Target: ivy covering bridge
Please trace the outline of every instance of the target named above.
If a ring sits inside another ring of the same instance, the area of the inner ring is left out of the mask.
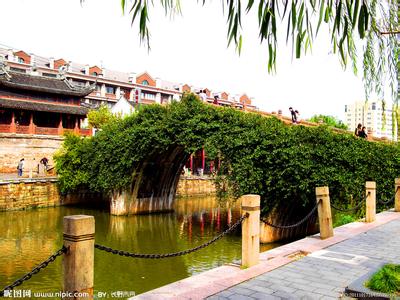
[[[237,197],[244,194],[261,194],[263,214],[267,214],[273,210],[280,211],[287,216],[305,215],[315,204],[315,186],[329,186],[332,199],[337,199],[342,206],[350,205],[361,196],[366,180],[376,181],[378,189],[378,198],[390,198],[394,179],[400,175],[400,149],[395,143],[370,142],[355,137],[350,133],[338,134],[323,126],[316,127],[290,126],[273,117],[264,117],[255,113],[246,113],[233,109],[204,104],[194,94],[185,94],[180,101],[165,106],[149,105],[129,117],[110,121],[95,137],[83,138],[72,135],[67,135],[62,149],[56,156],[56,166],[60,179],[60,187],[63,192],[70,192],[82,189],[110,194],[113,199],[122,199],[124,214],[135,213],[135,209],[146,206],[149,200],[154,201],[152,211],[172,208],[176,187],[184,165],[191,153],[204,147],[209,159],[219,158],[221,166],[215,180],[219,193]]]

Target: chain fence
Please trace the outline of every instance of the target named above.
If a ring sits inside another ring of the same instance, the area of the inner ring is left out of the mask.
[[[386,205],[391,203],[394,202],[396,195],[399,189],[399,187],[397,187],[395,193],[392,197],[393,198],[387,199],[389,200],[384,200],[378,199],[378,202],[383,205]]]
[[[172,253],[158,254],[146,254],[132,253],[127,251],[112,249],[112,248],[97,244],[95,244],[95,249],[101,250],[113,254],[135,258],[154,259],[158,259],[174,257],[185,255],[196,251],[204,248],[212,244],[220,239],[229,233],[235,230],[250,214],[246,213],[235,223],[220,234],[215,237],[209,241],[193,248],[182,251]]]
[[[311,217],[314,213],[318,207],[318,205],[321,200],[318,200],[317,203],[312,209],[304,218],[297,222],[293,224],[289,225],[284,225],[274,224],[264,219],[260,220],[269,226],[279,229],[287,229],[296,227],[300,225],[306,221],[311,218]]]
[[[8,290],[12,290],[16,287],[20,285],[25,281],[31,279],[33,275],[37,274],[40,270],[45,268],[59,256],[60,256],[67,252],[68,248],[67,249],[64,245],[63,247],[53,254],[47,259],[33,269],[28,273],[24,275],[19,279],[15,281],[11,284],[7,286],[1,291],[0,292],[0,297],[4,297],[5,291]]]
[[[358,204],[351,208],[344,209],[336,206],[332,203],[331,202],[331,207],[338,211],[343,212],[350,212],[355,211],[361,207],[362,205],[366,203],[366,201],[367,197],[371,194],[370,193],[369,191],[368,194],[365,195],[363,200],[361,200]]]

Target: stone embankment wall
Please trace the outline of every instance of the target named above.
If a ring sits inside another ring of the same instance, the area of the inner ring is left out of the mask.
[[[183,197],[212,195],[216,193],[216,190],[213,179],[206,177],[182,177],[179,181],[176,193],[177,197]]]
[[[54,153],[60,148],[63,141],[63,136],[44,136],[38,135],[18,134],[0,133],[0,173],[18,173],[16,168],[18,163],[21,158],[25,158],[25,170],[26,174],[30,169],[36,170],[38,164],[41,158],[45,157],[49,159],[49,165],[54,166],[53,157]]]
[[[56,177],[49,177],[45,178],[29,179],[22,178],[6,180],[0,180],[0,211],[27,209],[39,207],[48,207],[61,205],[78,204],[83,204],[87,206],[92,205],[98,207],[108,207],[110,199],[105,195],[98,193],[82,192],[65,195],[61,195],[58,188]],[[209,195],[215,193],[215,188],[211,179],[199,178],[184,178],[179,181],[178,190],[180,196],[188,197],[192,196]]]
[[[0,211],[18,210],[43,207],[49,207],[62,205],[81,204],[86,206],[107,207],[109,206],[109,198],[100,193],[82,192],[65,195],[60,195],[56,177],[47,177],[49,178],[6,180],[0,180]]]
[[[47,179],[21,179],[14,181],[0,181],[0,211],[25,209],[28,208],[43,207],[56,206],[61,204],[60,194],[57,185],[57,178],[49,178]]]

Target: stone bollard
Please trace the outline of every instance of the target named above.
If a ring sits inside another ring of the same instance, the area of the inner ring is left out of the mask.
[[[316,200],[318,204],[318,212],[320,231],[320,238],[325,239],[333,236],[334,235],[333,231],[332,218],[330,202],[329,191],[329,187],[325,186],[323,187],[316,187]]]
[[[250,267],[255,265],[259,263],[260,241],[260,195],[244,195],[241,200],[242,202],[242,215],[248,213],[249,217],[244,220],[242,224],[242,267]]]
[[[376,183],[372,181],[367,181],[365,186],[366,188],[366,215],[365,220],[367,223],[372,222],[374,222],[376,218]]]
[[[89,299],[93,298],[94,274],[94,243],[95,221],[93,216],[81,215],[76,215],[72,216],[64,216],[63,228],[64,246],[70,249],[63,257],[63,292],[72,292],[86,293],[86,297],[66,297],[66,299]]]
[[[400,178],[396,178],[395,181],[395,201],[394,208],[395,212],[400,212]]]

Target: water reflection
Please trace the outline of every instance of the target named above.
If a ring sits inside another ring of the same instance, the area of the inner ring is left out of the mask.
[[[61,247],[62,243],[62,220],[64,215],[84,214],[96,216],[96,243],[137,253],[165,253],[181,251],[198,245],[209,240],[241,217],[238,203],[219,203],[212,197],[202,198],[177,199],[174,213],[164,214],[128,216],[130,217],[111,216],[105,211],[72,207],[62,207],[13,212],[0,213],[0,288],[6,286],[31,269]],[[95,290],[106,292],[119,291],[134,291],[138,294],[234,260],[240,259],[241,247],[240,230],[234,234],[230,234],[213,245],[189,255],[165,259],[134,259],[115,255],[95,250]],[[21,289],[31,289],[35,291],[60,291],[62,286],[62,260],[58,259],[23,285]]]

